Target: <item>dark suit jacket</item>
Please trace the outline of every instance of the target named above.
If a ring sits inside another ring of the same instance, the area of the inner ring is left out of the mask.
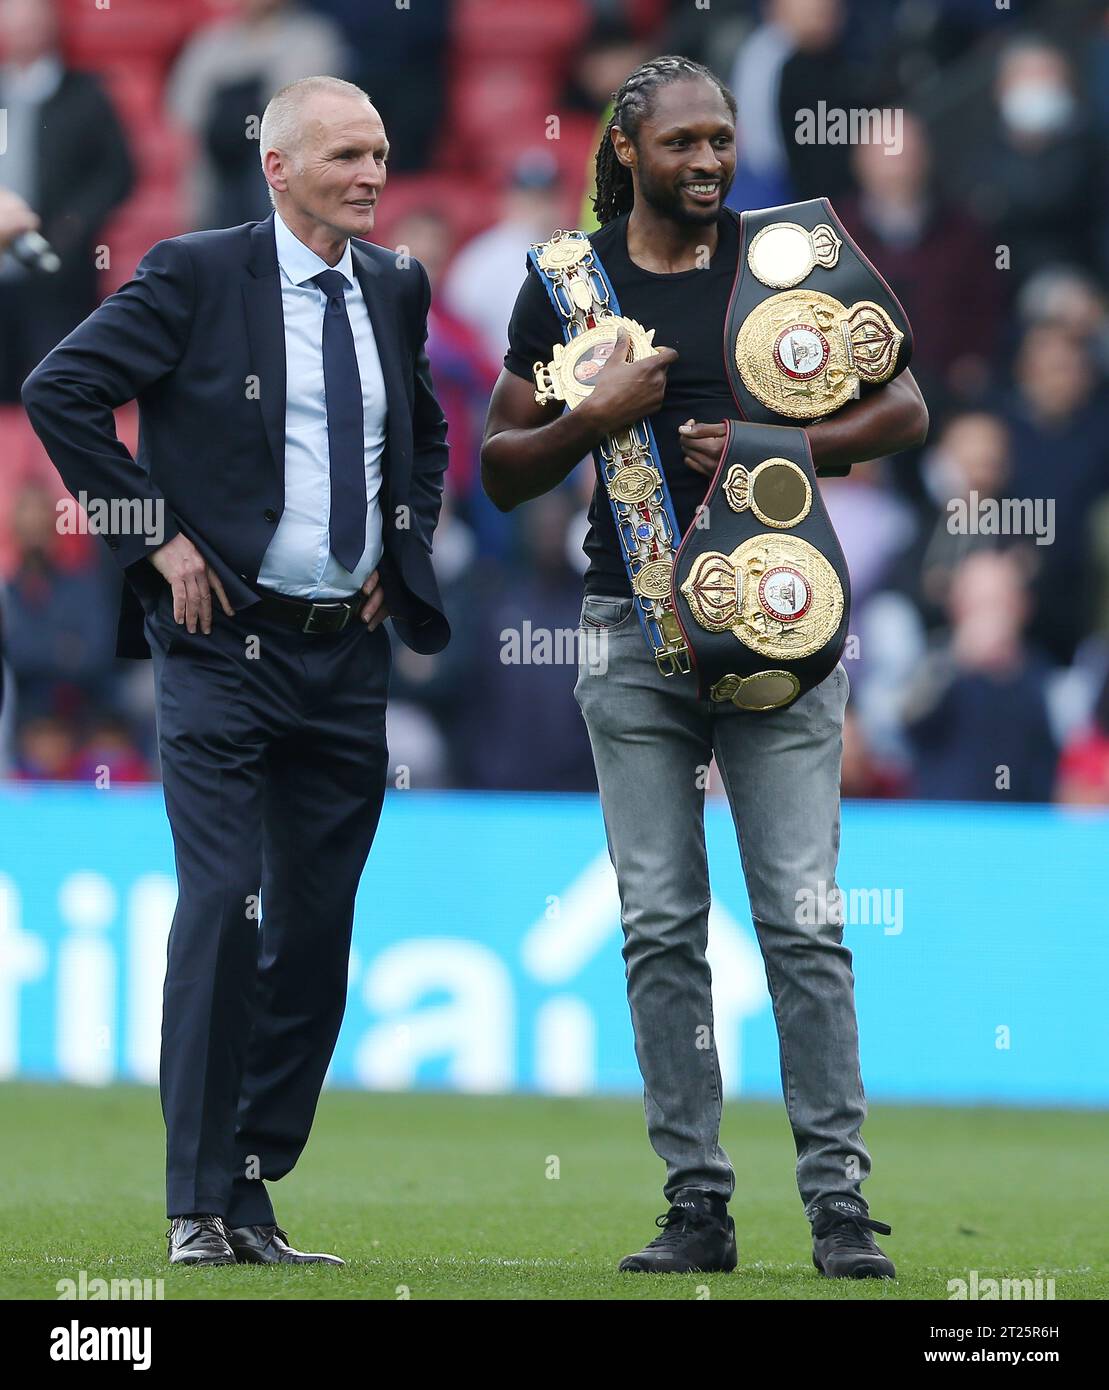
[[[253,585],[283,509],[286,381],[280,276],[272,218],[234,228],[194,233],[158,243],[144,256],[133,279],[108,299],[47,356],[24,384],[22,398],[33,426],[70,491],[99,499],[164,504],[164,541],[183,531],[217,572],[236,611],[258,601]],[[401,268],[394,253],[369,243],[352,241],[354,268],[370,313],[386,386],[387,428],[381,495],[384,553],[380,568],[384,594],[398,636],[415,651],[429,653],[443,649],[450,636],[431,563],[432,538],[438,518],[448,452],[445,421],[434,394],[424,347],[430,290],[426,273],[416,260]],[[106,537],[130,584],[124,586],[117,651],[121,656],[147,656],[141,613],[165,582],[149,562],[146,536],[120,533]],[[140,404],[140,442],[135,461],[116,437],[112,410],[133,398]]]

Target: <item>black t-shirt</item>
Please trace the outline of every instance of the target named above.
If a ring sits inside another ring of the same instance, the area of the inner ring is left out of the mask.
[[[655,331],[655,343],[674,349],[679,356],[669,369],[663,406],[650,418],[681,534],[688,529],[707,491],[708,480],[684,463],[677,428],[691,418],[701,423],[717,423],[738,414],[729,386],[723,357],[725,316],[736,273],[739,248],[738,228],[734,217],[725,210],[718,221],[719,243],[707,266],[670,274],[656,274],[637,266],[628,257],[626,237],[627,215],[621,216],[590,236],[615,291],[622,314]],[[509,349],[504,359],[506,369],[532,382],[534,362],[551,360],[553,344],[563,342],[562,326],[539,277],[529,265],[527,278],[519,293],[508,329]],[[585,582],[586,593],[630,596],[631,591],[607,494],[599,473],[589,513],[590,527],[583,547],[589,561]]]

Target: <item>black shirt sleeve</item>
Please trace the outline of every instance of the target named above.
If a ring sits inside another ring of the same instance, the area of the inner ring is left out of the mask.
[[[504,358],[504,368],[530,382],[534,380],[533,368],[536,361],[549,362],[553,354],[553,345],[563,341],[563,333],[560,320],[538,275],[529,264],[527,276],[518,294],[508,328],[508,349]]]

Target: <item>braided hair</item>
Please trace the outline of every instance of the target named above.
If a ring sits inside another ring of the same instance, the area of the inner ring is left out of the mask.
[[[604,130],[596,158],[596,193],[593,204],[598,221],[603,225],[631,210],[633,199],[633,184],[630,170],[618,160],[611,138],[611,131],[617,127],[634,141],[643,120],[651,110],[651,94],[659,87],[675,81],[700,78],[712,83],[724,99],[734,121],[736,114],[736,101],[730,90],[705,66],[680,55],[665,55],[644,62],[630,74],[613,98],[612,114]]]

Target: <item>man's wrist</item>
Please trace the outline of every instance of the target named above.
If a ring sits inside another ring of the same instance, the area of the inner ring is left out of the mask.
[[[582,428],[582,452],[590,452],[595,448],[613,431],[610,425],[600,417],[591,399],[587,398],[571,413],[570,418],[576,420]]]

